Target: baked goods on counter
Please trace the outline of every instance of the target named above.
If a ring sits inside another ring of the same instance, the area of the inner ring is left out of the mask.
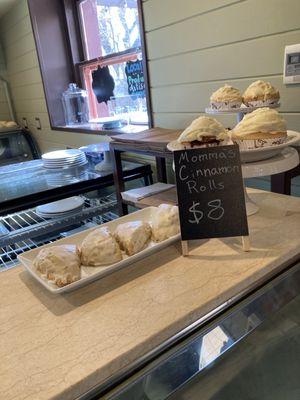
[[[201,147],[206,147],[217,146],[223,142],[224,140],[228,139],[228,134],[226,130],[223,125],[214,118],[205,116],[201,116],[193,121],[181,134],[177,140],[185,149]]]
[[[19,126],[15,123],[17,122],[12,121],[0,121],[0,129],[3,128],[11,128]]]
[[[287,139],[287,127],[285,121],[276,110],[268,108],[260,108],[244,116],[243,120],[237,124],[231,133],[232,140],[239,145],[241,149],[250,149],[278,145],[284,143]]]
[[[269,83],[261,80],[257,80],[250,85],[246,90],[243,95],[243,101],[246,106],[253,107],[261,107],[265,106],[276,105],[280,99],[280,95],[278,90]]]
[[[113,264],[122,260],[122,254],[118,244],[115,239],[112,235],[107,227],[101,227],[92,231],[83,241],[81,247],[81,261],[83,265],[88,266],[94,267],[99,266],[109,265]]]
[[[239,90],[227,84],[224,85],[224,86],[220,88],[211,95],[210,100],[210,104],[212,109],[219,110],[219,111],[224,110],[239,109],[242,103],[242,96]]]
[[[179,217],[178,207],[173,205],[167,204],[160,204],[157,211],[154,215],[152,222],[152,239],[156,242],[160,242],[169,238],[179,233],[180,232]]]
[[[58,241],[56,245],[52,244],[45,248],[30,250],[19,258],[27,270],[52,293],[62,293],[76,289],[92,281],[125,267],[133,262],[165,247],[178,239],[180,230],[178,210],[177,206],[162,204],[158,207],[149,207],[131,214],[118,220],[111,221],[100,227],[93,228],[87,232],[81,232]],[[152,223],[153,225],[153,237],[152,234]]]
[[[62,287],[80,279],[80,264],[81,266],[80,257],[80,253],[76,245],[59,245],[45,248],[40,251],[34,261],[34,267],[38,274],[52,282],[59,287]]]
[[[121,249],[125,251],[127,255],[131,256],[143,250],[150,240],[151,236],[151,228],[149,223],[141,221],[131,221],[118,225],[114,233],[114,236],[119,244]]]

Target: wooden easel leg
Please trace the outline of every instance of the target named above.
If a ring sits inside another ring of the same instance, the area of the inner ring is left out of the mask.
[[[242,236],[242,239],[243,251],[247,252],[250,251],[250,241],[249,236]]]
[[[188,242],[189,241],[181,241],[182,249],[182,254],[184,257],[189,255]]]

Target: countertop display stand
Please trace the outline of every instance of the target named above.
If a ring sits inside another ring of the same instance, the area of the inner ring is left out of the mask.
[[[250,113],[255,110],[259,108],[267,108],[265,107],[272,108],[279,108],[281,103],[277,103],[277,104],[265,106],[255,107],[250,107],[244,106],[236,109],[228,110],[221,110],[213,109],[209,107],[206,108],[205,111],[207,114],[216,115],[233,114],[237,114],[237,123],[238,123],[243,119],[244,115]]]
[[[291,147],[287,147],[279,154],[269,159],[255,162],[245,163],[242,164],[243,178],[252,178],[278,174],[284,172],[291,170],[299,165],[299,156],[297,151]],[[209,107],[204,110],[208,114],[214,115],[237,114],[237,124],[243,119],[244,115],[262,107],[241,107],[235,110],[217,110]],[[245,197],[247,216],[253,215],[258,212],[259,208],[251,199],[248,195],[245,188]],[[280,103],[274,105],[265,106],[263,107],[275,108],[280,108]]]

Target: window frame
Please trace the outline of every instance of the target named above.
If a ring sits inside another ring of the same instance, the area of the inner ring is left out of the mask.
[[[84,48],[81,33],[81,25],[78,7],[79,3],[84,0],[57,0],[53,3],[59,2],[57,20],[59,20],[60,27],[65,40],[65,61],[69,82],[76,82],[82,88],[84,85],[80,70],[83,65],[87,65],[93,62],[104,62],[109,59],[122,53],[128,54],[128,49],[120,53],[116,53],[102,56],[92,60],[84,60]],[[56,104],[53,106],[54,100],[50,97],[51,90],[51,86],[56,83],[50,75],[45,63],[45,53],[47,53],[47,43],[45,38],[43,42],[39,31],[42,25],[38,26],[37,21],[37,16],[34,14],[38,8],[36,0],[28,0],[32,25],[38,56],[41,72],[50,124],[51,130],[85,133],[112,135],[125,132],[121,129],[109,130],[100,129],[93,124],[89,127],[66,127],[54,122],[55,116],[52,109],[57,109],[58,99],[56,95]],[[145,83],[145,93],[149,123],[148,124],[149,128],[153,128],[153,119],[150,92],[150,83],[147,62],[147,52],[145,34],[144,19],[142,5],[142,0],[137,0],[138,14],[141,38],[141,47],[142,59]],[[47,6],[47,0],[39,0],[41,4],[45,9]],[[65,88],[61,88],[61,93]]]

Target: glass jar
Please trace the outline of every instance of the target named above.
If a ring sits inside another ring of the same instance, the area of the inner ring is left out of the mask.
[[[62,99],[66,125],[72,125],[85,124],[89,122],[89,115],[88,98],[87,91],[80,88],[74,83],[70,83],[67,90],[62,94]]]

